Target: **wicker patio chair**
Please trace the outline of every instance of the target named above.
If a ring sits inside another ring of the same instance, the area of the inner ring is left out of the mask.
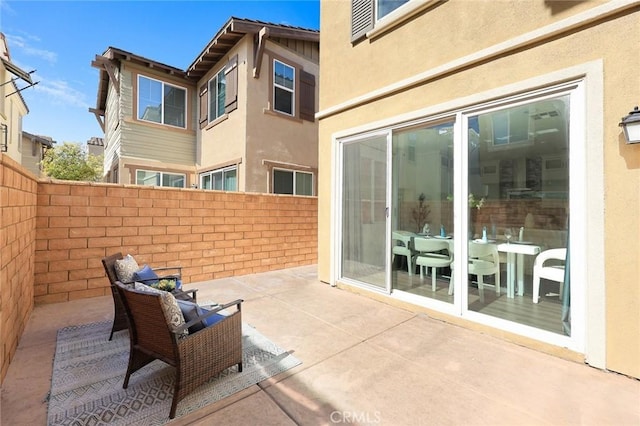
[[[109,338],[111,340],[114,332],[127,329],[127,321],[126,312],[118,294],[114,286],[118,278],[116,273],[115,264],[117,260],[123,259],[123,254],[119,252],[101,259],[106,274],[110,282],[112,295],[114,302],[114,320]],[[173,293],[176,298],[181,300],[196,301],[196,295],[197,289],[191,289],[187,291],[175,290]],[[176,271],[172,275],[160,277],[163,278],[172,278],[181,279],[181,266],[167,267],[153,268],[154,271]]]
[[[242,372],[242,342],[241,299],[220,306],[182,325],[176,327],[171,325],[168,320],[171,316],[163,305],[162,295],[134,290],[117,283],[116,288],[124,304],[129,320],[129,330],[131,347],[128,367],[122,388],[127,388],[131,374],[156,359],[160,360],[176,368],[174,392],[169,418],[174,418],[178,402],[196,388],[227,368],[238,365],[238,372]],[[205,318],[210,317],[224,309],[233,309],[235,305],[235,310],[214,324],[182,337],[181,334]]]

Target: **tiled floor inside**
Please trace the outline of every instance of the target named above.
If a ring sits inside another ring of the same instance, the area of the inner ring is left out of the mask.
[[[280,425],[380,424],[394,425],[640,425],[640,381],[542,353],[327,285],[317,280],[315,265],[197,283],[199,300],[227,301],[243,298],[243,320],[302,361],[297,367],[191,414],[177,419],[171,424]],[[114,305],[110,296],[36,307],[2,386],[1,425],[45,425],[56,330],[64,326],[111,319]]]

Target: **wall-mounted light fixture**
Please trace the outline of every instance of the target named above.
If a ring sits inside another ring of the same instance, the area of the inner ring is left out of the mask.
[[[636,143],[640,143],[640,111],[637,105],[632,112],[631,110],[628,115],[622,118],[622,120],[619,124],[623,129],[627,143],[630,144]]]

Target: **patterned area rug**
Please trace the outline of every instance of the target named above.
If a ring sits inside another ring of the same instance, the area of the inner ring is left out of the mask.
[[[173,395],[174,369],[166,364],[157,360],[139,370],[131,376],[128,389],[122,388],[128,362],[129,350],[129,336],[126,330],[115,333],[112,341],[107,341],[112,322],[102,322],[63,328],[58,331],[48,411],[48,425],[159,425],[167,423]],[[178,403],[176,418],[196,410],[298,365],[300,361],[273,343],[250,326],[243,324],[243,372],[237,373],[237,365],[226,370],[193,392]]]

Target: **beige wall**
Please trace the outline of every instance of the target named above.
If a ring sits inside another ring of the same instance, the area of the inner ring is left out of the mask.
[[[37,198],[37,182],[34,176],[6,155],[0,154],[0,346],[0,383],[4,378],[13,357],[34,305],[34,277]]]
[[[199,138],[200,151],[197,166],[198,171],[208,171],[239,160],[243,161],[238,165],[238,190],[247,192],[246,183],[247,170],[245,161],[246,148],[247,105],[251,96],[248,86],[252,69],[248,62],[248,56],[252,54],[252,37],[246,35],[224,58],[201,79],[195,87],[199,88],[204,85],[226,65],[230,57],[238,54],[238,89],[237,93],[238,107],[230,113],[224,115],[208,125],[200,131]]]
[[[271,40],[267,40],[259,77],[253,78],[253,36],[245,36],[242,40],[220,63],[225,64],[232,55],[238,54],[238,108],[222,118],[208,125],[201,133],[201,158],[198,165],[199,170],[209,170],[239,159],[242,161],[238,168],[238,189],[242,191],[268,193],[268,167],[262,161],[278,162],[293,169],[299,168],[313,172],[317,180],[317,121],[313,123],[296,118],[287,117],[272,111],[270,104],[270,92],[272,85],[270,64],[274,55],[288,63],[317,76],[318,72],[318,64],[312,60],[304,58],[293,50],[286,48]],[[221,64],[208,72],[199,82],[197,87],[202,86],[222,68]],[[316,91],[319,85],[316,79]]]
[[[588,14],[608,2],[521,2],[507,9],[502,2],[473,2],[472,8],[464,1],[445,2],[373,40],[365,40],[352,47],[349,37],[349,2],[321,1],[321,42],[323,47],[321,59],[320,140],[320,169],[329,172],[332,168],[332,137],[338,132],[425,109],[425,116],[471,105],[482,98],[481,94],[502,88],[515,94],[520,90],[532,90],[541,75],[567,76],[577,72],[572,78],[583,78],[586,69],[591,70],[586,78],[587,141],[595,141],[594,148],[587,146],[587,157],[599,159],[605,175],[599,179],[604,187],[604,208],[596,212],[587,212],[586,217],[596,226],[587,241],[604,241],[604,259],[584,259],[602,263],[598,267],[604,270],[606,368],[640,378],[640,244],[638,240],[640,225],[640,146],[626,145],[617,123],[640,100],[640,86],[637,71],[640,67],[640,4],[592,22]],[[325,175],[320,183],[319,204],[319,233],[326,236],[331,230],[332,194],[331,179]],[[554,23],[549,32],[562,28],[562,20],[573,16],[581,18],[548,38],[530,34],[531,41],[509,51],[500,51],[499,43],[517,43],[527,32]],[[319,246],[319,277],[325,281],[330,281],[331,239],[322,239]],[[411,77],[413,82],[377,95],[372,92]],[[470,55],[480,55],[482,49],[489,49],[481,61],[473,61]],[[586,315],[598,315],[594,307],[586,305]],[[600,199],[602,194],[590,194],[587,188],[586,198]],[[466,61],[465,66],[458,67],[452,61]],[[598,217],[604,216],[603,226],[597,226]],[[439,110],[429,108],[438,105]]]
[[[40,164],[42,157],[43,145],[27,137],[23,132],[22,137],[22,146],[21,165],[36,176],[41,176],[43,175],[40,169]],[[35,155],[33,155],[34,151],[34,144],[35,146]]]
[[[247,163],[254,172],[248,177],[250,186],[257,191],[268,192],[267,168],[262,161],[280,162],[284,168],[294,169],[300,166],[302,171],[306,167],[315,174],[313,179],[317,179],[317,165],[318,159],[317,152],[318,124],[296,118],[292,118],[270,111],[268,103],[271,97],[270,91],[273,86],[272,73],[272,63],[275,58],[295,67],[298,74],[300,69],[318,76],[319,70],[318,64],[308,59],[303,58],[298,54],[271,41],[267,41],[261,69],[260,79],[253,79],[252,91],[255,101],[250,103],[248,107],[252,118],[249,122],[247,130]],[[316,104],[319,84],[316,79]],[[297,112],[299,105],[297,98],[295,107]],[[299,89],[295,92],[299,95]]]

